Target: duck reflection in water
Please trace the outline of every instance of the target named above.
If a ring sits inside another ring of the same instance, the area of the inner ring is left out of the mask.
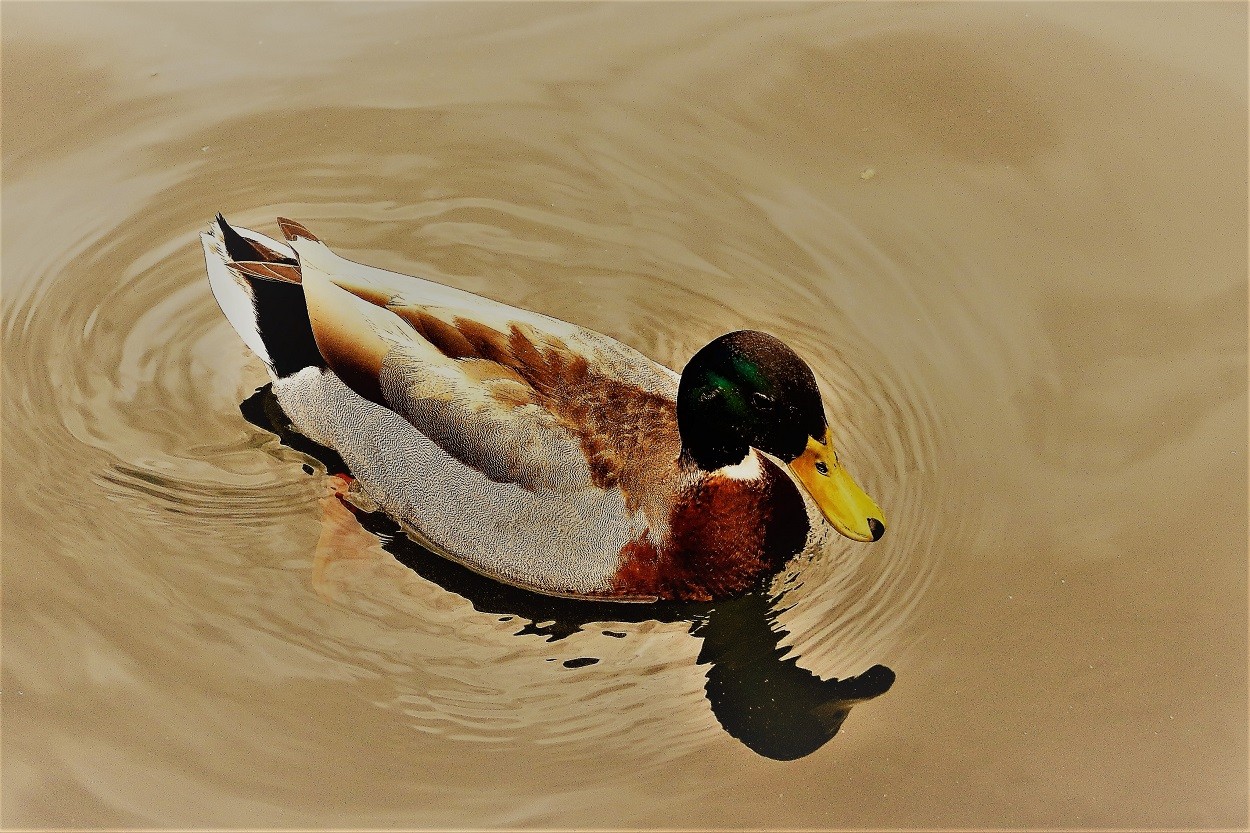
[[[797,663],[779,644],[787,632],[776,627],[777,599],[760,588],[729,600],[701,603],[664,602],[642,605],[567,599],[541,595],[495,581],[429,551],[410,539],[383,513],[354,512],[362,527],[382,539],[382,547],[419,576],[467,599],[481,613],[511,615],[528,621],[517,635],[532,634],[556,642],[598,622],[691,622],[690,633],[703,641],[696,663],[708,666],[705,693],[715,717],[725,731],[758,754],[776,760],[795,760],[816,751],[836,735],[853,705],[885,693],[894,682],[894,671],[877,664],[856,677],[823,680]],[[322,462],[329,474],[349,473],[339,455],[296,432],[267,384],[240,405],[247,421],[278,436],[282,444]],[[588,657],[567,660],[569,668],[593,663]]]

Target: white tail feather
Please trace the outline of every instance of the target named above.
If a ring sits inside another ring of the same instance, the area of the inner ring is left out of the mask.
[[[254,298],[248,282],[238,276],[227,266],[231,259],[227,253],[217,223],[212,223],[211,232],[206,232],[201,235],[210,287],[216,300],[225,316],[247,346],[272,369],[272,360],[259,332]],[[235,231],[245,238],[262,244],[289,257],[296,257],[296,253],[288,245],[246,228],[234,227]]]
[[[250,289],[243,280],[239,279],[227,265],[228,259],[222,243],[213,235],[204,232],[201,236],[210,286],[216,301],[227,319],[246,345],[268,365],[272,364],[269,354],[260,336],[254,302]]]

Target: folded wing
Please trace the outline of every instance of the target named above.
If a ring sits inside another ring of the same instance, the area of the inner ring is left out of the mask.
[[[551,318],[504,305],[444,285],[368,267],[340,258],[318,241],[284,227],[299,258],[303,289],[316,343],[327,364],[356,394],[396,411],[456,459],[496,481],[511,482],[534,491],[574,492],[585,489],[622,489],[633,509],[664,506],[666,487],[659,479],[681,452],[673,406],[677,376],[611,339]]]

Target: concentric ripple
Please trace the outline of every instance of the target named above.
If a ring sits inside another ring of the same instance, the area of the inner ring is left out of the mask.
[[[823,385],[843,457],[890,513],[891,533],[880,547],[863,548],[829,535],[778,579],[777,622],[800,665],[825,678],[851,676],[893,657],[937,564],[932,542],[951,532],[934,513],[941,410],[921,377],[871,339],[874,325],[843,303],[864,282],[900,281],[899,271],[844,218],[787,216],[776,202],[694,157],[648,158],[621,167],[641,150],[602,134],[591,148],[578,145],[580,110],[551,114],[561,130],[480,138],[495,162],[490,169],[442,151],[448,135],[464,135],[458,110],[381,112],[358,108],[301,116],[358,123],[381,119],[421,155],[385,147],[362,153],[334,146],[276,169],[257,170],[244,145],[225,147],[171,179],[153,180],[150,194],[29,270],[44,276],[12,303],[6,316],[8,394],[21,404],[22,414],[5,438],[18,455],[38,447],[42,461],[72,470],[78,499],[114,507],[99,523],[122,542],[138,527],[193,551],[248,549],[248,563],[288,574],[282,586],[250,586],[227,573],[207,575],[200,555],[134,573],[132,582],[169,581],[204,606],[233,611],[218,631],[242,642],[257,631],[333,662],[342,672],[386,679],[388,692],[377,701],[421,732],[492,745],[553,744],[575,758],[603,743],[626,744],[638,754],[678,756],[714,739],[689,621],[589,622],[556,643],[524,632],[525,616],[497,616],[400,566],[389,556],[329,567],[349,589],[346,610],[322,601],[311,586],[323,468],[242,418],[239,407],[266,378],[217,311],[204,278],[194,232],[218,205],[236,222],[268,229],[278,213],[298,217],[350,257],[427,276],[602,330],[675,367],[717,333],[747,325],[781,334],[812,363]],[[676,183],[690,183],[701,207],[699,214],[678,212]],[[264,113],[214,128],[220,135],[249,135]],[[269,203],[275,192],[305,194],[302,201]],[[565,663],[585,657],[599,661],[570,669]],[[658,696],[676,711],[650,709]],[[642,126],[625,122],[614,126],[627,134]]]

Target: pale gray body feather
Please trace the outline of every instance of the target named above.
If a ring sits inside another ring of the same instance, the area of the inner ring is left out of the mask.
[[[593,594],[608,591],[619,564],[619,552],[626,542],[644,532],[638,516],[630,518],[620,491],[586,487],[576,494],[555,490],[530,490],[515,483],[498,481],[460,463],[403,417],[352,392],[330,371],[309,368],[273,383],[278,400],[301,434],[338,451],[369,497],[438,552],[469,567],[517,585],[555,594]]]

